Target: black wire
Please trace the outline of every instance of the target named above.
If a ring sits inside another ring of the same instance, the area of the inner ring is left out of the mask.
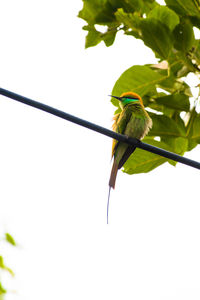
[[[77,124],[79,125],[100,133],[107,136],[117,140],[137,147],[142,149],[175,161],[195,168],[200,169],[200,163],[195,161],[178,155],[174,153],[168,151],[148,144],[134,138],[131,138],[121,134],[115,132],[95,124],[79,118],[74,116],[52,107],[34,100],[28,98],[12,92],[4,89],[0,87],[0,94],[4,96],[25,104],[36,108],[44,111],[61,118]]]

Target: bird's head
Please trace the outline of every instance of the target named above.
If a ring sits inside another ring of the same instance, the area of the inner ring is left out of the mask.
[[[140,104],[143,108],[144,107],[143,102],[140,96],[137,94],[133,92],[126,92],[120,95],[122,96],[119,97],[111,95],[111,97],[113,97],[119,100],[120,102],[120,107],[123,109],[127,104],[134,103]]]

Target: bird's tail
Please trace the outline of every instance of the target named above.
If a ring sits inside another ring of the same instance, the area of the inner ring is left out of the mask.
[[[116,160],[114,160],[111,172],[109,183],[110,188],[113,188],[114,190],[115,186],[116,179],[118,168],[118,163],[117,165]]]
[[[107,225],[108,223],[108,219],[109,207],[110,193],[112,187],[114,190],[115,186],[116,178],[118,169],[118,165],[115,160],[114,160],[111,172],[109,183],[109,190],[108,194],[107,207]]]

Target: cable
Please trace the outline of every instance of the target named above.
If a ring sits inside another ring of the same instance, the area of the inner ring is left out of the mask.
[[[148,144],[141,141],[137,139],[128,137],[110,130],[103,127],[87,121],[74,116],[52,107],[37,101],[28,98],[12,92],[6,89],[0,88],[0,94],[4,96],[25,104],[36,108],[66,120],[87,128],[122,142],[135,146],[139,148],[153,153],[175,161],[195,168],[200,169],[200,163],[190,159],[183,157],[179,155],[157,147]]]

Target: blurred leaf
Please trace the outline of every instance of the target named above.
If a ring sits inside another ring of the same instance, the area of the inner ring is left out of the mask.
[[[9,233],[5,233],[5,238],[7,242],[14,246],[16,246],[16,243],[14,239]]]
[[[139,94],[142,96],[151,92],[155,93],[156,94],[155,84],[160,81],[166,78],[166,76],[163,76],[146,66],[133,66],[125,71],[119,78],[116,82],[113,89],[112,94],[112,95],[119,96],[124,92],[127,91],[133,91]],[[118,106],[118,100],[114,100],[113,98],[112,103],[116,106]]]
[[[14,276],[14,272],[8,267],[4,264],[4,260],[2,256],[0,256],[0,268],[4,270],[9,272],[12,276]]]
[[[129,174],[146,173],[154,169],[167,161],[167,159],[163,157],[144,150],[137,148],[133,154],[132,154],[124,165],[123,171]],[[159,142],[145,137],[144,142],[145,142],[154,146],[168,150],[170,150],[170,147],[164,143],[163,142]]]
[[[173,94],[161,97],[155,98],[156,103],[161,104],[167,107],[181,111],[189,111],[190,106],[189,97],[185,95],[180,93],[175,93],[177,94]]]
[[[138,15],[138,14],[131,13],[127,13],[122,9],[118,9],[116,13],[115,12],[116,20],[120,23],[121,23],[127,27],[128,31],[127,32],[125,28],[125,33],[127,34],[131,34],[131,32],[129,30],[132,29],[132,31],[133,35],[137,38],[140,38],[140,33],[139,35],[140,29],[140,25],[141,19]]]
[[[115,21],[114,12],[115,10],[110,3],[106,0],[86,0],[82,2],[84,3],[83,8],[79,13],[78,16],[88,22],[88,24],[94,25],[95,24],[99,24],[106,25],[107,23],[111,23]]]
[[[178,126],[174,120],[164,115],[150,114],[151,117],[153,122],[153,126],[148,135],[151,136],[163,136],[178,137],[182,134],[181,133],[179,129]]]
[[[188,147],[187,151],[190,151],[196,147],[198,143],[196,141],[189,139],[188,140]]]
[[[177,13],[181,15],[188,16],[186,15],[193,16],[199,16],[199,1],[193,0],[165,0],[166,3],[168,7],[172,9]]]
[[[159,55],[159,57],[164,58],[162,59],[167,59],[169,55],[172,48],[172,37],[171,33],[169,29],[166,25],[155,19],[152,18],[142,19],[140,26],[142,34],[142,38],[146,46],[150,47],[153,51]]]
[[[171,118],[174,113],[174,110],[166,107],[162,105],[159,105],[155,103],[148,106],[153,109],[159,111],[157,112],[162,112],[163,114],[164,115],[170,118]]]
[[[194,26],[200,29],[200,16],[192,16],[191,18],[190,16],[190,20],[193,25]]]
[[[183,120],[180,116],[180,112],[178,111],[177,111],[173,114],[172,118],[176,123],[182,136],[186,136],[186,128],[185,124]]]
[[[180,51],[186,52],[192,47],[195,42],[194,34],[192,25],[188,22],[183,22],[185,23],[178,24],[175,28],[173,32],[174,38],[175,41],[174,46],[177,50],[182,50]]]
[[[7,292],[5,288],[3,286],[1,282],[0,283],[0,295],[5,294]],[[3,298],[2,297],[2,299],[3,299]]]
[[[196,41],[196,44],[194,48],[192,50],[191,48],[190,54],[192,59],[195,59],[197,65],[200,65],[200,40]]]
[[[179,18],[177,14],[172,10],[165,6],[156,6],[155,8],[151,10],[148,16],[148,18],[154,18],[157,20],[158,20],[164,24],[172,31],[176,26],[179,22]]]
[[[162,141],[168,145],[169,145],[173,152],[178,153],[176,154],[182,155],[187,151],[188,147],[188,139],[183,137],[179,137],[175,138],[171,137],[166,137],[162,138]]]
[[[190,87],[183,81],[179,79],[178,79],[171,73],[169,77],[167,77],[163,80],[157,83],[157,86],[173,94],[176,93],[183,93],[188,96],[191,97],[193,96],[191,92]]]
[[[121,8],[123,8],[125,12],[131,12],[138,11],[142,11],[143,5],[144,7],[143,0],[125,0],[127,1],[121,0],[108,0],[108,1],[112,6],[112,7],[116,9]]]
[[[195,140],[195,142],[200,143],[200,114],[195,113],[193,117],[190,123],[189,122],[188,133],[188,137],[193,140]]]

